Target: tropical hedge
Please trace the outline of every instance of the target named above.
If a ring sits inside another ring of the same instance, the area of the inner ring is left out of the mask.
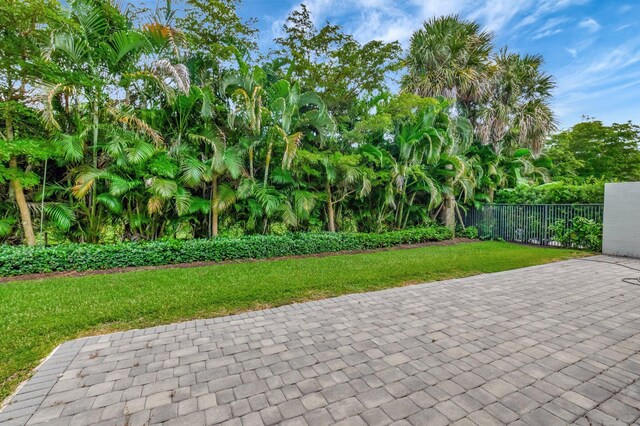
[[[100,0],[33,0],[26,2],[0,2],[0,116],[0,244],[106,243],[174,238],[212,238],[235,232],[245,235],[329,231],[377,233],[426,226],[437,219],[452,228],[465,205],[489,201],[496,190],[522,182],[535,183],[545,179],[536,159],[548,134],[555,129],[550,103],[554,80],[544,70],[542,57],[500,49],[478,23],[453,16],[433,18],[417,28],[406,51],[398,42],[362,41],[330,22],[319,27],[304,4],[291,11],[270,51],[258,51],[257,29],[238,15],[239,0],[175,0],[159,3],[153,13],[137,3]],[[393,90],[387,83],[401,77],[400,90]]]
[[[604,181],[596,181],[592,183],[576,184],[569,184],[562,182],[554,182],[542,185],[534,186],[523,185],[513,188],[500,190],[496,192],[494,202],[498,203],[517,204],[598,204],[604,202]]]
[[[10,276],[61,271],[81,271],[140,266],[151,266],[195,262],[213,262],[242,259],[255,259],[342,251],[384,248],[398,245],[447,240],[453,236],[449,227],[433,226],[378,234],[364,233],[294,233],[283,235],[253,235],[237,238],[219,237],[215,239],[163,240],[144,242],[128,242],[107,245],[70,243],[47,247],[39,246],[33,247],[0,245],[0,276]]]

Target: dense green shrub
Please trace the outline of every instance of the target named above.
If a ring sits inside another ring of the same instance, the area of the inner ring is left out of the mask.
[[[521,186],[510,189],[503,189],[496,192],[494,200],[495,203],[520,204],[568,204],[603,203],[604,199],[604,182],[599,181],[597,182],[577,185],[569,184],[562,182],[557,182],[536,186]]]
[[[377,234],[353,233],[304,233],[281,235],[256,235],[233,238],[221,237],[214,239],[173,240],[107,245],[85,244],[66,244],[48,247],[0,246],[0,276],[6,276],[72,270],[81,271],[136,266],[147,266],[206,261],[220,261],[238,259],[252,259],[351,250],[374,249],[403,244],[445,240],[452,237],[451,231],[444,227],[427,227]]]
[[[468,226],[464,228],[460,226],[458,226],[456,230],[456,235],[457,237],[461,237],[473,239],[478,239],[479,237],[479,231],[477,227],[473,226]]]
[[[554,240],[566,247],[570,247],[600,252],[602,249],[602,224],[580,216],[574,218],[568,226],[564,220],[559,220],[548,228],[554,233]]]

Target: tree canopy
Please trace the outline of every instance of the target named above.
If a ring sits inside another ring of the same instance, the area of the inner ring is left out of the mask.
[[[580,182],[591,178],[602,179],[606,181],[640,181],[640,127],[630,122],[620,124],[616,123],[608,126],[597,120],[587,120],[574,126],[570,129],[554,135],[549,139],[545,152],[552,161],[553,165],[550,170],[553,178],[572,180]]]

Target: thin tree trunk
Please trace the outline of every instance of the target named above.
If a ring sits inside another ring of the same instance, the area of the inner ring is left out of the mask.
[[[404,209],[404,199],[406,198],[404,194],[400,197],[400,202],[398,208],[396,212],[396,228],[401,230],[402,226],[402,221],[404,214],[403,215]]]
[[[455,234],[455,198],[453,194],[448,194],[444,196],[444,200],[441,209],[441,214],[440,218],[444,226],[448,227]],[[447,182],[447,185],[453,193],[453,181],[450,177]],[[453,170],[453,166],[449,164],[445,166],[445,170]]]
[[[251,146],[248,151],[249,159],[250,176],[253,180],[254,176],[254,150]]]
[[[21,223],[23,230],[25,241],[28,246],[34,246],[36,242],[32,224],[31,215],[24,193],[24,189],[17,176],[10,180],[11,187],[13,188],[16,202],[18,206],[21,218]],[[12,117],[9,110],[5,121],[6,129],[6,135],[7,141],[13,141],[14,137],[14,133]],[[13,155],[10,159],[9,166],[17,172],[18,168],[17,158]]]
[[[271,160],[272,146],[273,145],[269,144],[266,155],[265,163],[264,182],[264,186],[266,187],[268,180],[268,176],[270,164]]]
[[[410,198],[408,206],[403,223],[403,229],[406,229],[409,217],[411,212],[411,208],[413,204],[415,199],[416,193],[414,192]]]
[[[215,238],[218,234],[219,205],[218,186],[218,177],[214,176],[212,180],[211,208],[212,215],[211,216],[211,236]]]
[[[11,180],[11,185],[14,191],[14,195],[18,206],[21,218],[21,222],[26,244],[33,247],[36,243],[30,212],[24,193],[23,187],[20,181],[16,178]],[[16,157],[11,157],[9,166],[17,170],[17,161]]]
[[[330,183],[327,179],[326,183],[327,205],[328,229],[329,232],[336,232],[335,221],[334,203],[333,203],[331,187]]]
[[[98,225],[96,216],[97,210],[97,205],[96,184],[94,181],[90,194],[90,224],[89,228],[91,233],[89,237],[92,242],[97,242],[97,237]],[[92,163],[94,170],[97,170],[98,164],[98,128],[99,124],[98,107],[98,102],[95,98],[93,106],[93,114],[92,155]]]

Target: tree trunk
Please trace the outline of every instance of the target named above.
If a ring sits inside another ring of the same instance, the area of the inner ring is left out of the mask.
[[[453,179],[449,178],[447,181],[447,185],[452,194],[445,194],[441,210],[440,217],[442,224],[451,230],[455,235],[455,200],[453,184]],[[453,170],[453,165],[447,164],[445,167],[446,170]]]
[[[211,208],[212,215],[211,218],[211,235],[215,238],[218,234],[219,205],[218,186],[218,177],[214,176],[212,180]]]
[[[336,232],[335,221],[334,203],[333,203],[331,187],[330,182],[326,180],[327,207],[328,227],[328,232]]]
[[[272,146],[273,145],[269,144],[268,147],[266,155],[265,164],[264,180],[264,184],[265,188],[267,186],[269,169],[271,160]]]
[[[33,246],[36,244],[31,217],[28,205],[26,201],[22,184],[16,176],[9,182],[14,191],[14,195],[20,212],[22,226],[26,244],[29,246]],[[5,119],[7,141],[13,141],[14,137],[14,133],[12,117],[10,111],[7,111],[6,121]],[[9,163],[9,167],[13,169],[17,172],[18,168],[17,158],[12,156]]]
[[[455,231],[455,197],[452,195],[445,195],[440,215],[440,218],[444,226],[448,227],[453,231]]]
[[[402,221],[404,214],[404,197],[405,199],[404,193],[400,198],[399,206],[398,207],[396,211],[396,229],[401,229],[402,227]]]
[[[90,210],[89,227],[90,233],[89,238],[91,242],[98,242],[98,234],[99,222],[96,216],[97,214],[97,197],[96,182],[94,182],[90,192]],[[93,104],[92,121],[93,121],[92,125],[93,129],[92,136],[92,164],[95,171],[98,167],[98,154],[99,116],[98,101],[96,97]]]
[[[29,246],[35,246],[36,242],[30,213],[21,182],[17,178],[11,179],[11,185],[14,191],[14,195],[18,206],[21,218],[21,222],[24,234],[26,244]],[[10,167],[17,170],[17,161],[16,157],[11,157],[10,162]]]
[[[251,146],[248,151],[249,159],[250,176],[253,180],[254,176],[254,150]]]
[[[413,204],[415,199],[416,193],[414,192],[411,197],[409,201],[408,207],[406,212],[405,217],[403,224],[403,229],[406,229],[409,218],[411,212],[411,208]]]

